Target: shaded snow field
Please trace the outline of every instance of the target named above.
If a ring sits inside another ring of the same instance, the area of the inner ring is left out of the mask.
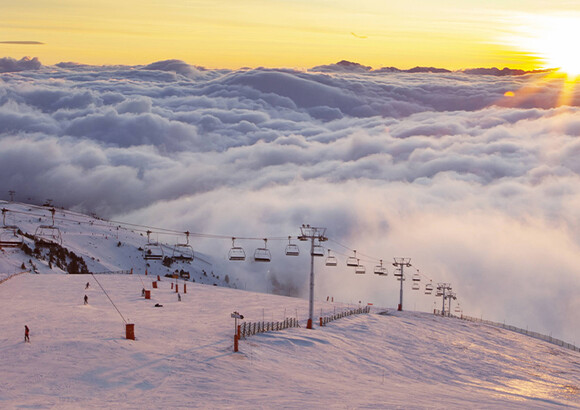
[[[389,311],[373,308],[372,313],[344,318],[314,329],[296,328],[253,336],[240,342],[240,352],[233,353],[234,322],[230,314],[237,310],[250,321],[277,321],[297,315],[303,325],[307,316],[308,301],[304,300],[189,283],[180,303],[168,279],[161,281],[149,301],[141,297],[142,284],[137,275],[100,275],[96,276],[119,310],[120,315],[90,275],[24,274],[0,284],[0,307],[3,330],[0,334],[0,408],[50,408],[67,409],[90,408],[456,408],[515,408],[580,407],[580,354],[502,329],[422,313]],[[328,314],[350,306],[317,301],[314,312]],[[135,325],[136,341],[125,339],[125,324],[121,316]],[[25,323],[31,328],[31,344],[23,343]],[[150,289],[151,277],[140,277]],[[82,305],[85,293],[90,304]],[[85,290],[87,280],[92,286]]]

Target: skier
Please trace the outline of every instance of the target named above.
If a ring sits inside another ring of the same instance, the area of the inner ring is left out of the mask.
[[[88,297],[86,294],[84,297],[84,304],[87,305],[88,303]]]
[[[178,295],[178,301],[181,302],[181,296],[179,292]]]
[[[24,341],[30,343],[29,334],[29,329],[27,325],[25,325],[25,330]]]
[[[145,288],[142,288],[142,296],[145,296]]]
[[[85,288],[86,289],[88,289],[90,287],[90,283],[88,282],[87,281]]]

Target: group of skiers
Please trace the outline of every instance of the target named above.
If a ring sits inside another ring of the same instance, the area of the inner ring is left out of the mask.
[[[27,325],[23,326],[25,327],[24,341],[26,344],[26,342],[30,343],[30,331],[29,327]],[[88,297],[85,293],[84,298],[84,305],[88,305]],[[91,283],[87,282],[85,286],[85,290],[90,288],[90,284]],[[177,294],[178,300],[180,303],[181,301],[181,297],[180,293]],[[143,287],[142,292],[142,296],[146,295],[145,294],[145,290]],[[164,305],[156,304],[155,307],[161,307]]]

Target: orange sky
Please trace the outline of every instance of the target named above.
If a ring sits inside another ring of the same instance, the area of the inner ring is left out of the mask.
[[[143,64],[165,59],[177,58],[192,64],[213,68],[237,68],[247,66],[287,67],[306,68],[345,59],[374,67],[391,66],[406,68],[417,66],[434,66],[455,69],[474,67],[540,68],[531,54],[506,40],[521,31],[521,15],[542,16],[551,13],[578,13],[580,9],[576,1],[514,0],[449,0],[445,1],[417,0],[398,2],[379,0],[363,0],[356,2],[341,0],[156,0],[21,0],[14,2],[4,2],[0,16],[0,55],[12,57],[37,56],[45,64],[69,61],[92,64]],[[9,41],[38,41],[42,45],[1,43]]]

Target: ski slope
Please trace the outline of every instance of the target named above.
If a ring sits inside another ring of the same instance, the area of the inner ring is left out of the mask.
[[[0,284],[0,308],[3,328],[0,339],[0,409],[45,408],[67,409],[90,408],[403,408],[519,408],[580,407],[580,354],[505,330],[424,313],[398,312],[375,308],[368,314],[347,317],[310,330],[304,328],[308,305],[306,300],[189,283],[180,303],[169,279],[162,279],[157,289],[150,289],[151,275],[95,275],[115,305],[114,307],[91,275],[37,274],[25,273]],[[234,322],[229,314],[237,310],[249,321],[281,321],[285,317],[299,317],[303,327],[256,335],[241,341],[239,353],[233,353]],[[329,314],[349,307],[343,304],[316,301],[315,313]],[[125,340],[125,322],[134,323],[136,340]],[[141,297],[142,281],[152,292],[151,301]],[[23,343],[24,324],[31,328],[31,343]],[[89,305],[82,305],[85,293],[89,299]]]

